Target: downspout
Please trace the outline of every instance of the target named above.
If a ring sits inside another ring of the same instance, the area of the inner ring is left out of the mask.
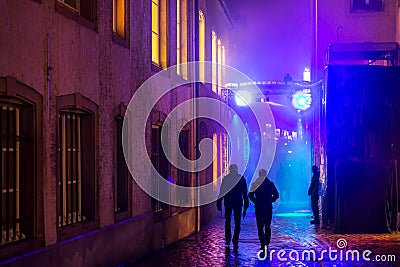
[[[198,187],[201,185],[199,180],[200,176],[198,170],[198,164],[197,160],[199,157],[199,152],[198,147],[199,141],[199,119],[197,118],[198,110],[197,98],[199,97],[199,83],[197,82],[199,79],[199,68],[197,64],[194,64],[194,73],[195,81],[193,84],[193,92],[195,100],[195,106],[193,107],[194,111],[195,123],[195,152],[196,156],[195,165],[195,188],[196,186],[195,193],[195,203],[197,203],[196,209],[195,224],[195,231],[198,232],[200,231],[201,221],[200,223],[201,217],[201,207],[197,204],[200,203],[199,198],[200,196]],[[197,62],[199,61],[199,9],[198,0],[194,0],[193,3],[194,25],[193,32],[194,61]]]

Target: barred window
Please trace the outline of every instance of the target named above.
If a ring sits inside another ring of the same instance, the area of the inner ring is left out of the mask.
[[[161,131],[164,126],[156,125],[152,125],[152,149],[151,154],[152,152],[151,160],[152,158],[152,163],[157,172],[165,179],[169,179],[169,164],[162,147],[161,140]],[[153,211],[168,210],[168,205],[153,198],[152,199],[152,207]],[[157,196],[160,192],[160,187],[157,181],[155,174],[153,174],[153,185],[152,190]]]
[[[0,162],[1,184],[1,193],[0,204],[1,208],[0,217],[2,229],[2,235],[0,240],[0,244],[6,244],[17,241],[32,238],[34,234],[34,182],[33,159],[34,161],[32,107],[13,100],[9,102],[0,102],[0,122],[1,144]]]
[[[1,158],[2,190],[2,195],[0,200],[1,204],[1,209],[2,235],[1,244],[17,241],[26,238],[26,234],[21,230],[20,219],[20,177],[20,110],[18,107],[1,103],[0,106],[0,118],[1,136],[2,152],[0,156]]]
[[[123,151],[122,131],[123,123],[123,117],[119,115],[116,119],[117,134],[116,141],[117,150],[116,154],[116,177],[114,186],[115,192],[115,212],[118,213],[125,212],[129,210],[129,189],[130,185],[129,180],[129,172],[128,167],[126,163]]]
[[[61,111],[59,115],[59,136],[60,144],[59,148],[60,166],[59,191],[58,228],[84,221],[89,221],[94,219],[94,198],[93,151],[94,147],[93,140],[93,119],[91,114],[77,110],[71,111]]]

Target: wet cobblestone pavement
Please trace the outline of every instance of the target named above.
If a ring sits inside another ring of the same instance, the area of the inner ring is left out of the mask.
[[[332,228],[322,229],[318,226],[309,224],[311,213],[307,210],[296,210],[296,207],[282,207],[275,207],[272,225],[272,236],[269,248],[270,254],[266,259],[260,259],[257,255],[260,247],[258,239],[254,211],[250,208],[248,213],[242,224],[238,251],[234,251],[232,247],[225,249],[224,240],[224,218],[218,218],[199,233],[184,239],[159,252],[123,266],[135,267],[140,266],[146,267],[155,266],[183,266],[187,267],[196,266],[400,266],[400,234],[370,234],[344,235],[334,234]],[[314,251],[316,256],[315,260],[306,259],[309,251]],[[392,257],[391,261],[383,262],[377,262],[377,256],[382,259]],[[360,257],[358,262],[356,255],[348,251],[358,250]],[[370,262],[363,260],[363,252],[369,258]],[[347,242],[346,248],[341,247]],[[328,253],[331,248],[331,257]],[[370,254],[365,252],[370,249]]]

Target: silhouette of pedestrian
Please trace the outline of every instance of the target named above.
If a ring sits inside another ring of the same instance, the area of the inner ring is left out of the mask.
[[[228,248],[232,239],[232,242],[235,250],[239,249],[238,248],[238,243],[240,231],[241,218],[242,206],[243,208],[244,214],[249,206],[249,202],[247,194],[247,184],[245,179],[242,175],[238,173],[238,168],[236,164],[233,164],[229,166],[230,173],[223,178],[217,203],[217,209],[222,212],[222,201],[224,201],[225,213],[225,244]],[[231,233],[231,217],[233,211],[235,225],[233,239]]]
[[[310,221],[311,224],[320,224],[319,215],[319,208],[318,204],[319,196],[319,181],[320,175],[318,167],[314,165],[312,168],[313,175],[311,181],[308,191],[308,196],[311,196],[311,206],[313,214],[313,220]]]
[[[260,241],[261,247],[260,251],[264,253],[268,250],[268,246],[270,242],[271,234],[271,229],[270,227],[272,219],[272,203],[276,201],[279,197],[279,194],[273,182],[271,182],[267,176],[267,173],[265,169],[261,169],[259,172],[259,177],[251,184],[249,196],[250,200],[255,204],[255,210],[258,233],[258,236]]]

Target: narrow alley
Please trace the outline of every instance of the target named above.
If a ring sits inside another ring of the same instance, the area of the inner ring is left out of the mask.
[[[250,206],[248,213],[242,223],[238,252],[234,251],[231,243],[230,248],[225,248],[224,241],[224,220],[222,216],[199,233],[191,236],[156,253],[147,256],[141,259],[132,261],[123,266],[135,267],[160,266],[291,266],[400,266],[400,234],[350,234],[344,235],[334,234],[332,228],[321,229],[321,227],[310,224],[311,212],[307,209],[300,209],[309,203],[295,202],[290,204],[276,205],[274,209],[274,216],[272,224],[272,236],[269,248],[270,255],[265,259],[258,257],[259,244],[254,212],[254,206]],[[316,261],[307,260],[307,251],[315,251]],[[358,261],[356,255],[349,252],[356,250],[360,253]],[[367,253],[363,260],[363,251],[371,250],[371,254]],[[343,244],[347,242],[347,248],[339,249]],[[333,252],[329,256],[329,249]],[[324,249],[327,253],[321,253]],[[386,258],[385,262],[379,262]]]

